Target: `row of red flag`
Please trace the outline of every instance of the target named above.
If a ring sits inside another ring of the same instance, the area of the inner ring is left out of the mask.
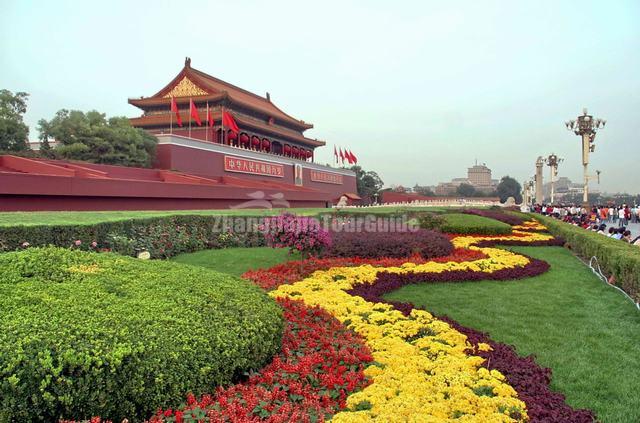
[[[358,160],[356,156],[350,151],[345,148],[344,151],[341,147],[337,149],[334,145],[334,155],[336,163],[340,163],[344,165],[346,160],[350,164],[357,164]]]
[[[230,113],[223,111],[222,116],[222,125],[237,133],[240,131],[233,117]],[[203,126],[197,109],[192,99],[190,99],[190,116],[198,126]],[[179,127],[182,127],[182,121],[175,98],[171,97],[171,112],[175,113],[176,117],[176,121]],[[207,102],[207,122],[209,127],[214,127],[214,120]]]

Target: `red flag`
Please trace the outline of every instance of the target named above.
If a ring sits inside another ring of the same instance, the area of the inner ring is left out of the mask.
[[[176,121],[179,127],[182,127],[182,122],[177,105],[174,97],[171,97],[171,112],[175,113],[176,115]]]
[[[357,164],[358,161],[356,156],[351,152],[350,153],[351,157],[355,165],[356,164]]]
[[[345,149],[345,155],[349,163],[349,164],[353,164],[353,156],[352,156],[350,151]]]
[[[223,125],[228,128],[237,133],[239,132],[239,129],[233,117],[230,113],[226,112],[223,112]]]
[[[345,157],[343,153],[342,148],[339,148],[339,154],[342,164],[344,164],[344,161]]]
[[[214,125],[214,121],[211,113],[211,109],[208,108],[207,111],[207,119],[209,127],[213,127]]]
[[[339,160],[337,149],[335,145],[334,146],[334,154],[336,163],[338,163],[338,158]]]
[[[198,126],[202,126],[202,123],[199,116],[198,111],[192,99],[190,99],[190,112],[191,118],[193,118],[198,125]]]

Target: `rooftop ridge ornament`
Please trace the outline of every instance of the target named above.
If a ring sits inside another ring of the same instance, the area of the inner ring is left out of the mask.
[[[185,57],[185,67],[186,67],[190,68],[191,66],[191,58],[189,57]]]

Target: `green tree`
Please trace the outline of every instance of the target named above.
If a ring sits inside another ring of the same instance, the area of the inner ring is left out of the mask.
[[[39,121],[40,140],[48,143],[49,139],[54,139],[59,143],[55,151],[57,157],[87,161],[97,163],[128,166],[150,167],[155,156],[156,138],[141,129],[133,128],[126,117],[114,117],[107,119],[105,114],[94,110],[86,113],[81,111],[61,109],[49,122],[43,119]]]
[[[412,188],[414,192],[424,196],[432,197],[436,195],[429,187],[425,186],[421,186],[417,184]]]
[[[501,202],[504,203],[509,197],[513,197],[518,205],[522,202],[521,186],[517,180],[507,175],[503,177],[497,187],[497,194],[499,197]]]
[[[476,195],[476,190],[472,185],[464,183],[462,183],[457,187],[456,192],[459,195],[465,197],[472,197]]]
[[[375,195],[378,194],[384,184],[378,174],[374,171],[364,171],[360,166],[354,165],[349,169],[356,173],[356,179],[358,195],[368,202],[370,202]]]
[[[0,150],[11,151],[24,151],[29,149],[28,140],[29,129],[23,120],[23,116],[27,108],[27,101],[29,94],[22,92],[16,92],[14,95],[10,90],[2,89],[0,92]]]

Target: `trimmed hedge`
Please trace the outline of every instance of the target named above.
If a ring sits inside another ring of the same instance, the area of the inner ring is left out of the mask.
[[[214,248],[266,246],[264,236],[257,228],[263,217],[251,216],[187,215],[134,219],[85,225],[52,225],[0,227],[0,251],[13,251],[23,247],[24,242],[31,246],[46,246],[50,245],[67,248],[72,247],[87,250],[96,250],[107,249],[125,255],[135,256],[139,252],[145,250],[150,252],[153,258],[167,258],[182,253]],[[80,245],[76,246],[76,241],[80,241]]]
[[[521,225],[526,219],[522,217],[499,210],[491,209],[464,209],[462,213],[485,217],[499,221],[513,226],[517,225]]]
[[[556,219],[535,214],[531,216],[543,223],[553,235],[563,238],[568,246],[580,256],[587,260],[595,256],[604,272],[614,276],[616,285],[623,289],[633,297],[635,301],[640,302],[640,248],[620,240],[615,240],[594,232],[562,222]]]
[[[457,213],[451,213],[442,215],[444,222],[440,227],[443,232],[457,234],[501,235],[510,234],[512,230],[510,225],[493,219],[469,214]]]
[[[424,258],[430,258],[450,255],[453,251],[453,245],[447,237],[438,232],[423,230],[412,232],[332,232],[331,237],[331,244],[326,253],[330,257],[345,257],[378,258],[386,257],[397,258],[403,258],[418,254]]]
[[[114,421],[146,419],[159,408],[176,407],[188,391],[198,395],[235,380],[245,372],[263,367],[280,348],[283,329],[282,311],[277,304],[255,285],[237,278],[200,268],[159,261],[149,262],[111,254],[97,254],[50,247],[0,254],[0,268],[4,270],[0,282],[0,421],[56,421],[63,418],[87,419],[97,414]]]

